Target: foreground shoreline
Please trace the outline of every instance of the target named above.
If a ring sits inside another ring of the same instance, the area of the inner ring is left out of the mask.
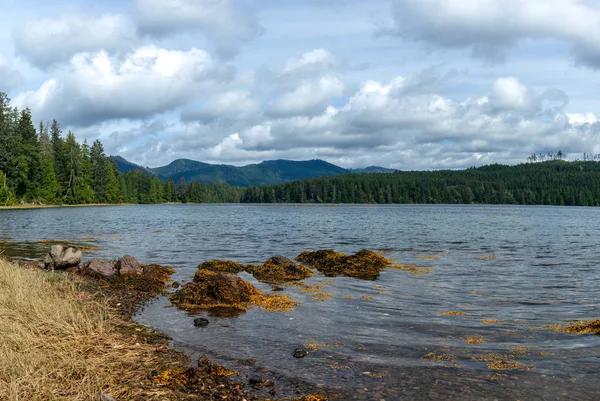
[[[114,401],[120,400],[260,400],[254,390],[238,379],[231,380],[227,377],[234,373],[205,359],[196,366],[183,352],[170,348],[170,338],[157,330],[135,323],[132,319],[133,314],[147,303],[165,291],[171,280],[170,274],[166,277],[163,268],[154,265],[162,275],[155,282],[145,277],[103,280],[80,276],[72,272],[52,272],[41,269],[36,263],[11,261],[0,254],[0,341],[3,345],[0,354],[0,398],[9,400],[26,399],[32,401],[54,399]],[[327,400],[321,397],[308,396],[294,399],[300,401]]]

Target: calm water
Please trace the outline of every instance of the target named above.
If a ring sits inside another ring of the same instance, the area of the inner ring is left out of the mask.
[[[600,336],[577,336],[560,334],[530,327],[600,317],[600,253],[598,249],[600,208],[485,206],[258,206],[158,205],[138,206],[0,211],[0,238],[7,253],[38,258],[48,247],[39,240],[63,240],[78,244],[98,245],[101,249],[85,257],[118,257],[128,253],[145,263],[157,263],[178,267],[176,280],[189,281],[199,263],[211,259],[230,259],[244,263],[259,263],[276,254],[294,257],[303,250],[328,249],[351,253],[364,248],[389,252],[388,256],[404,263],[433,269],[431,274],[415,275],[399,270],[387,270],[376,282],[345,278],[326,278],[318,274],[305,282],[322,286],[335,297],[322,303],[292,286],[284,291],[302,304],[293,313],[268,313],[254,309],[235,318],[208,317],[212,324],[200,330],[192,325],[193,316],[170,306],[168,300],[162,297],[138,314],[137,320],[166,332],[194,358],[203,353],[240,372],[242,376],[259,374],[275,380],[279,396],[316,389],[339,394],[341,399],[387,400],[402,399],[600,399]],[[511,354],[514,361],[534,368],[528,371],[508,371],[498,378],[485,362],[472,359],[488,353]],[[319,349],[302,360],[291,357],[292,350],[305,344],[319,344]],[[482,336],[481,344],[466,344],[468,336]],[[243,275],[257,287],[269,291],[270,287]],[[465,311],[465,316],[443,316],[446,311]],[[242,359],[256,359],[250,367],[235,362]],[[444,360],[437,361],[424,357],[432,352]],[[498,319],[496,323],[482,324],[482,319]]]

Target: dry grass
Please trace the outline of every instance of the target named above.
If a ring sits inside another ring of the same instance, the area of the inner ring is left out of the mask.
[[[148,373],[159,365],[159,353],[165,351],[165,346],[147,344],[140,336],[123,333],[125,322],[120,327],[116,323],[117,317],[107,320],[107,311],[101,301],[93,299],[92,293],[78,290],[78,282],[65,275],[48,273],[31,269],[23,269],[0,259],[0,356],[0,399],[13,401],[22,400],[32,401],[43,400],[91,400],[100,390],[120,400],[149,399],[165,399],[165,391],[145,388],[143,384]],[[130,331],[143,331],[129,322]]]

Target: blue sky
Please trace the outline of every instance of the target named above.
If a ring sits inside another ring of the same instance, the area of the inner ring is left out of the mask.
[[[208,162],[240,165],[280,158],[300,160],[319,158],[347,167],[378,165],[403,169],[462,168],[492,163],[520,163],[533,153],[563,150],[572,160],[584,153],[600,153],[600,99],[597,95],[600,81],[600,3],[590,0],[319,0],[186,0],[76,1],[4,0],[0,23],[0,90],[8,93],[17,107],[30,107],[36,120],[57,119],[65,130],[72,130],[79,139],[102,140],[108,154],[120,155],[136,163],[155,167],[183,157]]]

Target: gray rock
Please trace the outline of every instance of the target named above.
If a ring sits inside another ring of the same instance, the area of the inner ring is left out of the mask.
[[[65,248],[63,245],[53,245],[49,253],[44,257],[44,267],[53,271],[56,270],[65,270],[72,267],[77,267],[81,263],[82,255],[81,250],[70,247]]]
[[[117,268],[118,274],[123,275],[139,275],[143,274],[143,270],[140,264],[137,259],[129,255],[124,255],[117,263]]]
[[[80,269],[80,273],[86,275],[103,279],[112,277],[118,274],[117,266],[118,260],[97,259],[93,259],[89,261],[84,263]]]
[[[197,327],[204,327],[208,325],[209,324],[209,320],[205,318],[197,318],[195,319],[194,320],[194,326]]]

